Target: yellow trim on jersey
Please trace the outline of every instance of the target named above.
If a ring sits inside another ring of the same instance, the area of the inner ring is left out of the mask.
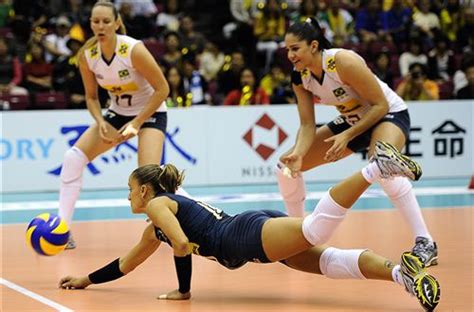
[[[357,100],[358,99],[352,99],[348,101],[336,106],[339,112],[343,113],[347,113],[359,108],[361,106]]]
[[[326,58],[326,64],[327,72],[334,72],[338,71],[336,69],[335,57],[333,56]]]
[[[310,75],[310,71],[307,69],[303,69],[300,73],[302,78],[306,77]]]
[[[91,60],[94,59],[98,58],[99,56],[98,50],[98,46],[96,45],[92,46],[89,50],[88,48],[88,51],[90,55]]]
[[[134,82],[130,82],[130,83],[119,85],[107,85],[101,86],[105,89],[113,94],[120,94],[126,92],[136,91],[139,89],[137,84]]]
[[[127,57],[129,51],[130,45],[126,43],[122,42],[119,47],[117,51],[118,51],[118,55],[125,58],[126,57]]]

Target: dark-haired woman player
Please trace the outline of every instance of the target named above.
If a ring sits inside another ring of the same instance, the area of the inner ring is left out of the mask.
[[[410,119],[406,104],[394,91],[374,75],[360,56],[352,51],[344,49],[333,49],[315,19],[311,18],[305,22],[292,24],[288,29],[285,39],[288,56],[294,67],[292,74],[292,83],[294,92],[297,98],[300,126],[295,145],[280,157],[280,162],[277,166],[277,177],[280,190],[287,210],[290,216],[304,216],[305,185],[301,172],[331,162],[337,161],[355,152],[368,149],[369,156],[373,156],[375,142],[382,141],[390,143],[399,150],[403,149],[408,139],[410,128]],[[437,264],[437,247],[428,230],[413,192],[411,183],[403,176],[392,179],[382,179],[379,183],[394,205],[402,214],[414,233],[415,245],[412,252],[421,258],[426,266]],[[340,113],[339,117],[326,125],[316,128],[314,98],[319,98],[322,104],[335,106]]]
[[[129,253],[87,276],[79,277],[66,276],[60,280],[59,287],[67,289],[81,289],[93,284],[108,282],[119,278],[133,270],[155,252],[162,242],[169,244],[173,249],[177,265],[179,288],[159,298],[180,300],[190,298],[191,260],[192,253],[214,260],[230,269],[236,269],[248,262],[266,263],[279,261],[296,270],[325,275],[330,278],[339,279],[375,279],[393,281],[405,287],[408,292],[416,296],[423,308],[433,310],[439,301],[439,285],[435,278],[424,272],[422,260],[407,251],[402,255],[400,265],[395,265],[388,260],[368,250],[344,250],[317,244],[321,236],[330,236],[325,225],[330,220],[311,215],[304,219],[287,217],[283,212],[269,210],[249,211],[233,216],[229,216],[221,210],[205,203],[175,194],[183,179],[183,175],[172,165],[161,166],[155,165],[146,165],[133,171],[129,179],[129,197],[133,213],[145,213],[152,222],[145,230],[140,241]],[[408,159],[403,160],[401,168],[397,155],[383,145],[378,147],[376,154],[381,158],[364,167],[377,180],[383,175],[409,175],[413,172],[405,167],[410,164],[417,167],[416,163]],[[364,177],[364,173],[358,172],[334,187],[329,191],[341,210],[352,205],[370,184]]]

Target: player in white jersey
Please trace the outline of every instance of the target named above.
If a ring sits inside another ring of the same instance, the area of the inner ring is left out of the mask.
[[[288,56],[294,67],[292,78],[293,89],[297,99],[300,126],[294,147],[280,157],[280,162],[277,167],[277,180],[289,215],[302,216],[304,212],[305,186],[301,172],[331,162],[337,161],[357,151],[368,149],[369,156],[373,156],[377,140],[387,142],[401,150],[405,145],[410,131],[410,120],[406,104],[398,95],[372,73],[362,58],[353,51],[342,49],[332,49],[315,19],[312,18],[303,23],[295,23],[288,28],[285,40]],[[413,230],[416,244],[412,252],[421,257],[426,266],[437,264],[437,247],[430,234],[425,223],[418,203],[413,193],[411,184],[406,178],[399,177],[392,179],[382,179],[379,183],[394,205],[398,208]],[[336,106],[341,115],[333,121],[316,129],[314,97],[319,98],[322,104]],[[333,212],[329,209],[320,215],[343,219],[337,210]]]
[[[60,177],[59,214],[70,226],[74,209],[82,184],[82,176],[85,166],[97,156],[138,134],[138,162],[140,166],[148,164],[160,164],[167,123],[166,106],[164,102],[169,92],[169,86],[158,64],[142,43],[125,35],[125,30],[118,12],[111,2],[99,1],[94,6],[91,13],[90,24],[94,35],[79,52],[80,58],[79,65],[85,89],[87,106],[95,122],[81,136],[71,149],[66,151]],[[98,85],[108,90],[111,104],[107,112],[102,117],[101,106],[98,99]],[[75,242],[71,239],[66,248],[75,248]]]

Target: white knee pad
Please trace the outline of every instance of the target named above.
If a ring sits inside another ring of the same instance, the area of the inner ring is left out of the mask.
[[[385,193],[392,199],[396,199],[403,196],[409,192],[412,188],[412,184],[409,182],[407,178],[403,177],[396,177],[392,179],[380,179],[380,184]]]
[[[277,178],[281,194],[285,203],[286,208],[289,216],[296,217],[302,217],[304,214],[304,203],[306,195],[305,184],[302,175],[298,175],[297,177],[293,178],[285,176],[280,166],[281,165],[277,165],[275,171]]]
[[[329,192],[326,192],[316,206],[313,212],[304,218],[302,225],[302,231],[304,236],[308,242],[315,246],[325,243],[332,235],[338,226],[344,219],[348,209],[346,209],[334,201]]]
[[[83,171],[85,167],[89,162],[87,156],[77,147],[73,146],[73,147],[66,151],[64,156],[63,165],[61,171],[60,177],[62,183],[72,186],[81,186],[82,182],[82,177]]]
[[[354,249],[346,250],[338,249],[333,247],[329,247],[322,252],[319,263],[321,272],[327,277],[333,279],[366,279],[360,270],[358,263],[359,258],[362,253],[368,249]]]

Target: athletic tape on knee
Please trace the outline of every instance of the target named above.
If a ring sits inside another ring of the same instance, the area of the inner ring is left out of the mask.
[[[302,217],[304,214],[304,203],[306,195],[305,184],[302,175],[292,178],[285,176],[281,168],[282,165],[277,165],[275,170],[281,195],[282,195],[288,215],[294,217]]]
[[[392,179],[382,179],[380,180],[380,184],[385,193],[392,199],[396,199],[405,195],[406,194],[412,189],[412,185],[407,178],[403,177],[396,177]]]
[[[303,220],[302,229],[303,234],[307,241],[316,246],[325,243],[332,235],[338,226],[344,219],[348,209],[341,206],[333,200],[329,192],[326,192],[325,194],[318,203],[314,211]]]
[[[77,147],[74,146],[65,152],[64,158],[60,176],[61,182],[65,184],[74,186],[81,185],[82,181],[82,177],[83,171],[85,167],[89,161],[85,154]]]
[[[354,249],[346,250],[338,249],[333,247],[329,247],[322,252],[319,263],[321,272],[327,277],[333,279],[366,279],[360,270],[358,262],[360,255],[367,249]]]

